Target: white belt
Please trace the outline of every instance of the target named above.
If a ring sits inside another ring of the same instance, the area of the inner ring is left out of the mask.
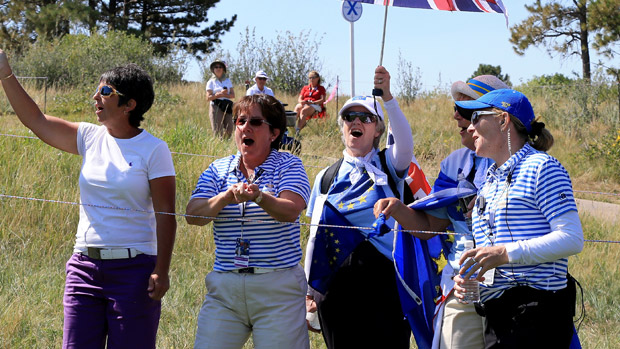
[[[88,247],[86,252],[82,251],[78,252],[93,259],[102,260],[124,259],[133,258],[137,256],[144,253],[134,248],[120,248],[114,249],[102,248]]]

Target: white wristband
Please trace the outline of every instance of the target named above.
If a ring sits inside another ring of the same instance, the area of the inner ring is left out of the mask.
[[[263,197],[263,193],[261,190],[258,195],[254,201],[257,205],[258,204],[262,201]]]

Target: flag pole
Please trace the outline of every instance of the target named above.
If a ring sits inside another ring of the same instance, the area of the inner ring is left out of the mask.
[[[389,1],[386,1],[385,10],[384,20],[383,31],[381,47],[380,59],[379,66],[382,66],[383,56],[384,52],[385,38],[387,21],[388,7]],[[373,88],[372,93],[373,96],[382,96],[384,92],[380,89]]]
[[[386,29],[387,19],[388,11],[388,7],[389,1],[387,1],[385,7],[385,13],[384,18],[383,33],[381,47],[380,61],[379,64],[381,67],[383,58],[385,41]]]

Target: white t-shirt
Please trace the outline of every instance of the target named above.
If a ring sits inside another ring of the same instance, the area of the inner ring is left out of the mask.
[[[255,83],[253,86],[249,88],[246,92],[246,96],[248,96],[256,94],[265,94],[275,97],[273,91],[269,87],[265,86],[264,85],[264,89],[261,91]]]
[[[83,122],[79,124],[77,136],[78,153],[84,158],[79,178],[80,194],[80,218],[76,236],[75,251],[86,251],[86,247],[125,248],[134,248],[146,254],[157,255],[156,223],[154,213],[137,212],[131,210],[154,211],[149,183],[151,179],[175,175],[171,154],[166,143],[143,130],[140,134],[130,139],[118,139],[109,134],[106,127]],[[110,209],[101,206],[122,208],[127,210]]]
[[[218,92],[223,90],[225,87],[230,91],[233,87],[232,83],[230,79],[226,79],[223,81],[221,81],[217,79],[211,79],[207,82],[206,86],[206,90],[211,90],[214,94]],[[229,99],[227,98],[217,98],[220,99]]]

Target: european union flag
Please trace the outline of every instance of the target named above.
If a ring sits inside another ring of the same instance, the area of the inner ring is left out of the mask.
[[[358,229],[344,228],[331,228],[319,227],[316,234],[309,278],[309,285],[314,289],[322,294],[325,294],[333,275],[357,246],[361,242],[365,240],[364,236]],[[325,201],[321,218],[319,224],[323,224],[343,226],[350,226],[352,225],[330,202]]]
[[[401,280],[398,285],[398,290],[403,311],[409,322],[417,344],[418,348],[428,348],[432,347],[434,329],[433,321],[436,305],[442,295],[440,287],[441,273],[447,262],[446,255],[449,251],[447,241],[450,237],[444,234],[435,236],[428,240],[422,240],[407,233],[399,232],[394,252],[394,261]]]

